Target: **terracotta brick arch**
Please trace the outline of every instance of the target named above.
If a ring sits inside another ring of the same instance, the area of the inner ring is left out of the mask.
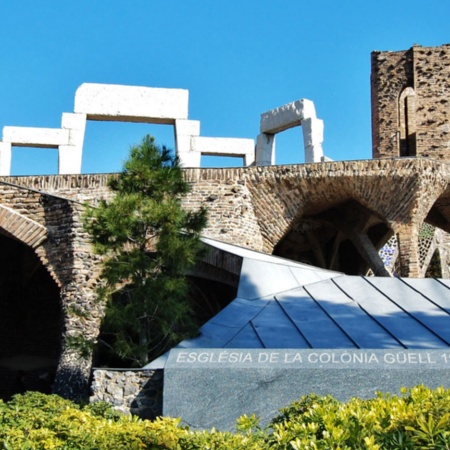
[[[48,233],[47,229],[40,224],[18,213],[12,209],[3,205],[0,205],[0,229],[4,230],[9,235],[20,241],[30,247],[34,249],[38,247],[46,240]]]

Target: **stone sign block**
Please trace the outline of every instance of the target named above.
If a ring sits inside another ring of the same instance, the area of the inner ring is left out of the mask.
[[[207,429],[214,427],[220,430],[233,430],[238,416],[255,414],[261,418],[261,424],[265,425],[278,414],[279,409],[309,393],[324,395],[330,394],[344,402],[352,397],[371,398],[378,391],[398,394],[400,388],[423,384],[433,388],[440,386],[450,388],[450,350],[340,350],[269,349],[265,350],[243,349],[186,349],[171,350],[164,372],[163,415],[182,418],[183,423],[195,429]]]

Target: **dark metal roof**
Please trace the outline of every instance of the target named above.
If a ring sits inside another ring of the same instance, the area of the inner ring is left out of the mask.
[[[237,298],[201,328],[199,337],[181,342],[177,347],[186,348],[260,348],[385,349],[390,348],[427,349],[450,348],[450,280],[438,279],[408,279],[349,276],[262,254],[226,244],[205,240],[210,245],[220,247],[223,251],[241,255],[243,259]],[[154,367],[163,364],[164,358],[155,361],[146,367]]]

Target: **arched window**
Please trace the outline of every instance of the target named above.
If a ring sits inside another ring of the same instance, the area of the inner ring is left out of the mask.
[[[414,89],[411,87],[406,87],[399,96],[399,130],[400,134],[399,149],[399,156],[403,157],[412,156],[416,156],[416,134],[415,113],[416,109],[415,104],[416,95]]]

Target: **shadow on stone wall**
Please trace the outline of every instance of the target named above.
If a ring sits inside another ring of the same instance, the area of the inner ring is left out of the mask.
[[[125,414],[132,414],[144,419],[152,420],[162,415],[163,393],[163,370],[153,370],[105,369],[93,369],[93,379],[91,387],[92,393],[90,398],[90,402],[103,401],[113,405],[114,409]]]

